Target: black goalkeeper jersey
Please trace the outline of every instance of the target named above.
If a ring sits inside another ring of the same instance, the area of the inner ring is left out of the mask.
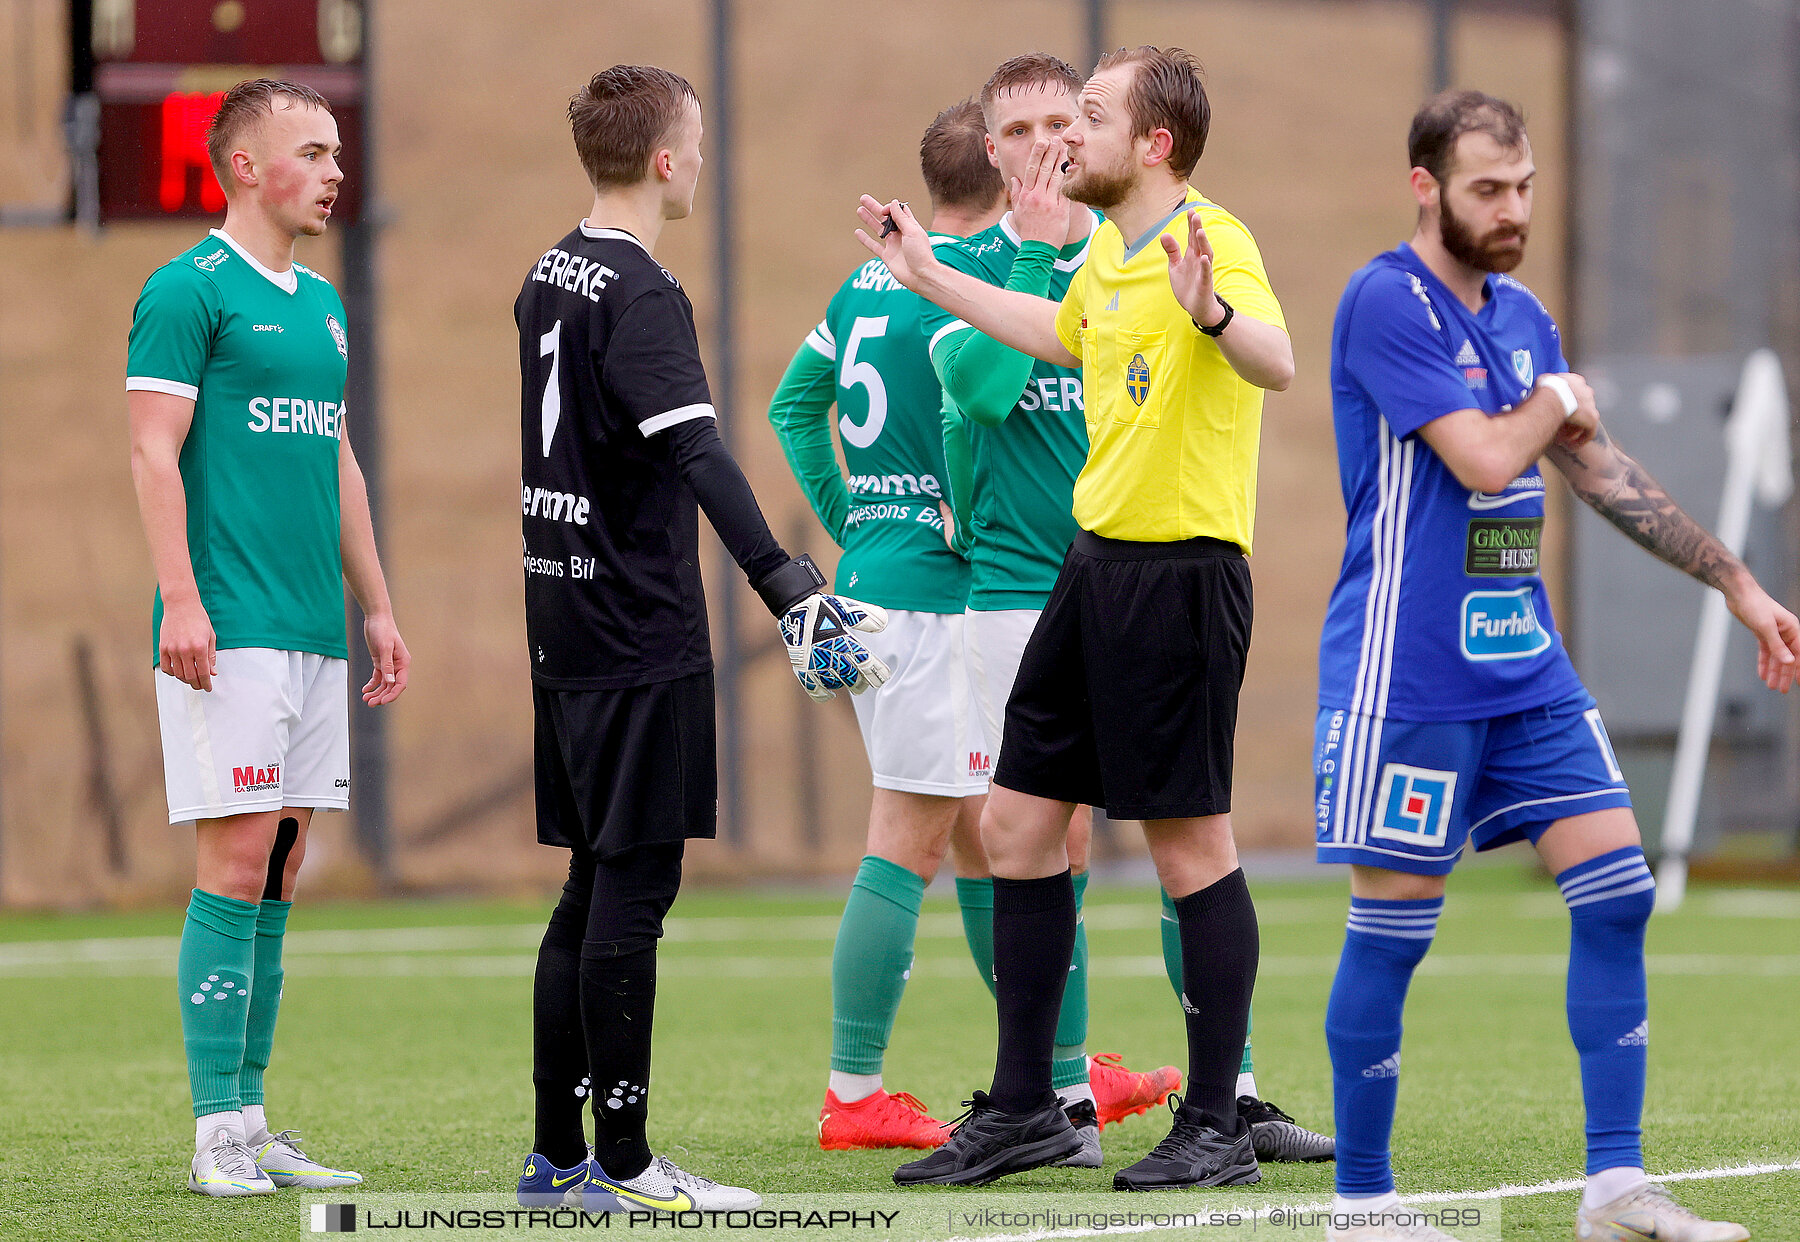
[[[711,669],[712,659],[698,554],[698,509],[695,496],[680,475],[668,429],[694,419],[715,417],[689,301],[679,284],[630,233],[581,224],[532,266],[515,305],[522,383],[522,507],[527,633],[534,681],[554,689],[608,689],[656,683]]]

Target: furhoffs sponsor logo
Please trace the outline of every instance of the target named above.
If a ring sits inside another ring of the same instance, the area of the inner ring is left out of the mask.
[[[280,764],[275,764],[267,767],[247,766],[240,767],[234,766],[232,770],[234,792],[241,794],[279,790],[281,783]]]

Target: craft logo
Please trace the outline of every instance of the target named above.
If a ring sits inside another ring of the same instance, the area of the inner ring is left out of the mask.
[[[333,315],[327,314],[326,319],[326,324],[340,355],[347,360],[347,335],[342,325]]]
[[[1136,405],[1141,407],[1147,397],[1151,381],[1150,370],[1142,354],[1138,353],[1134,355],[1127,369],[1126,384],[1128,394]]]
[[[1370,836],[1400,841],[1417,846],[1442,847],[1445,843],[1457,776],[1457,772],[1427,769],[1390,762],[1384,767],[1376,805],[1379,820],[1370,831]]]
[[[280,764],[264,767],[248,766],[232,768],[234,792],[238,794],[278,790],[281,783]]]

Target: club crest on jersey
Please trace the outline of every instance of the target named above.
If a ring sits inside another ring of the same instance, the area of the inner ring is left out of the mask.
[[[1445,843],[1457,776],[1455,771],[1434,770],[1394,763],[1384,765],[1376,808],[1377,822],[1370,828],[1370,836],[1404,842],[1415,846],[1442,847]]]
[[[326,315],[326,325],[341,356],[347,360],[347,336],[345,330],[338,320],[331,314]]]
[[[1521,383],[1528,386],[1532,384],[1535,377],[1534,362],[1529,349],[1519,349],[1512,352],[1511,359],[1512,365]]]
[[[1126,386],[1128,394],[1136,405],[1142,406],[1149,392],[1151,380],[1150,370],[1142,354],[1138,353],[1134,355],[1128,366],[1126,376]]]

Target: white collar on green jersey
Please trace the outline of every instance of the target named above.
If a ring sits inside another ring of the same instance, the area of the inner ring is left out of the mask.
[[[1088,230],[1082,241],[1081,248],[1070,258],[1060,258],[1055,261],[1055,269],[1066,272],[1072,272],[1080,268],[1085,261],[1099,218],[1089,209],[1076,205],[1075,209],[1085,211],[1088,218]],[[999,227],[1015,247],[1019,246],[1023,243],[1012,222],[1012,213],[1010,209],[999,221]]]
[[[286,272],[276,272],[263,265],[246,250],[241,244],[220,228],[212,228],[210,233],[223,241],[233,249],[252,269],[289,294],[296,293],[298,285],[298,273],[292,265]]]
[[[595,240],[607,239],[628,241],[642,249],[649,255],[649,252],[640,239],[624,230],[612,228],[598,228],[590,225],[584,218],[579,224],[579,228],[584,237]]]

